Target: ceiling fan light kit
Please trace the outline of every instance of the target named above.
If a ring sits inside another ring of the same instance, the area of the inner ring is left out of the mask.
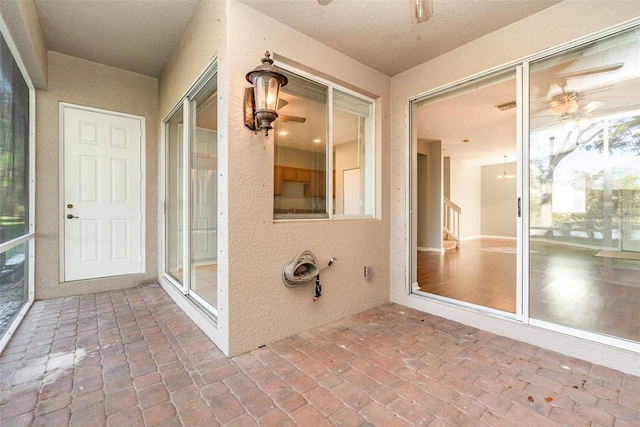
[[[553,114],[560,116],[573,113],[577,111],[579,107],[579,96],[577,92],[564,92],[554,96],[550,99],[548,103],[549,109]]]

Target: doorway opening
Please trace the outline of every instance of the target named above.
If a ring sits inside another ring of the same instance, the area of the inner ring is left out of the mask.
[[[515,68],[481,80],[459,86],[413,103],[412,121],[415,130],[412,164],[416,165],[412,183],[416,191],[413,197],[414,233],[412,252],[414,256],[412,292],[516,315],[517,225],[517,180],[515,175],[517,164],[516,75]]]

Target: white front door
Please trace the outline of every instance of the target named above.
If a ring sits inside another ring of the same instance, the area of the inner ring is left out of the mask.
[[[143,172],[141,151],[145,118],[122,115],[110,112],[64,105],[61,106],[64,173],[63,177],[64,195],[63,205],[64,243],[63,281],[70,281],[144,272],[143,206],[142,201]]]

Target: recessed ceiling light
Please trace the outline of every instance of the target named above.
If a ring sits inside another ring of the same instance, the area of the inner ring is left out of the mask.
[[[312,141],[315,143],[320,143],[321,141],[322,140],[317,138]]]
[[[284,136],[288,135],[288,132],[284,131],[281,131],[280,130],[279,135]]]

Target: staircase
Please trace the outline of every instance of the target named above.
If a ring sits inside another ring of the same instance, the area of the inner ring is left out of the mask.
[[[447,198],[443,198],[443,249],[446,250],[456,249],[460,247],[460,220],[461,208]]]

